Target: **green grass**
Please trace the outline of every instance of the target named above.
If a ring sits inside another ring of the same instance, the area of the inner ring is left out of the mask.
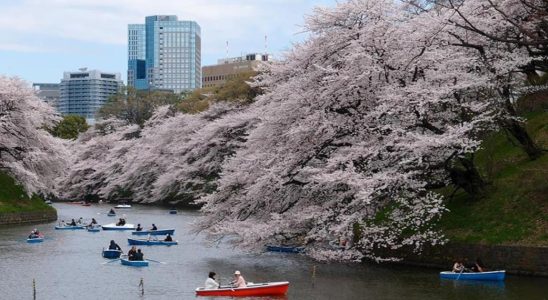
[[[4,172],[0,170],[0,213],[18,212],[27,211],[33,211],[54,210],[49,205],[45,204],[42,198],[35,194],[30,197],[28,195],[21,186],[16,183],[14,179]]]
[[[464,192],[457,193],[453,198],[448,200],[447,206],[450,211],[444,215],[440,223],[442,230],[450,240],[457,242],[491,244],[514,244],[548,246],[548,152],[535,161],[529,160],[523,151],[504,132],[498,132],[487,138],[482,145],[483,149],[476,154],[475,161],[480,171],[490,183],[485,198],[474,200]],[[536,112],[527,115],[527,129],[536,142],[544,148],[548,148],[548,112]]]

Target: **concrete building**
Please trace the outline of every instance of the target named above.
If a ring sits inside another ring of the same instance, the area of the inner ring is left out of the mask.
[[[102,72],[98,70],[88,70],[83,68],[76,72],[65,72],[60,84],[60,97],[57,106],[58,111],[63,115],[72,114],[79,115],[85,118],[89,124],[95,123],[95,117],[96,113],[100,108],[112,95],[116,94],[123,84],[119,73],[112,73]]]
[[[128,86],[138,89],[151,89],[171,90],[177,93],[196,89],[201,87],[201,28],[195,21],[179,21],[175,15],[158,15],[145,17],[145,24],[128,24]]]
[[[222,59],[218,60],[217,65],[204,66],[202,70],[202,87],[214,87],[224,85],[227,80],[239,74],[256,71],[259,65],[269,60],[269,56],[265,54],[252,53],[254,54],[248,54],[244,56]]]
[[[60,96],[60,84],[56,83],[33,83],[33,88],[35,91],[38,97],[45,101],[45,102],[50,104],[51,106],[56,107]]]

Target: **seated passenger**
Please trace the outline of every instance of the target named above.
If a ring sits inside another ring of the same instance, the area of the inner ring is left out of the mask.
[[[173,241],[171,236],[172,235],[168,234],[167,235],[164,240],[164,241],[168,242],[172,242]]]
[[[486,266],[484,265],[482,261],[478,258],[475,263],[472,269],[474,272],[486,272],[487,270]]]
[[[134,261],[134,256],[137,252],[136,248],[137,247],[133,246],[132,247],[128,252],[128,260],[132,261],[133,259]]]
[[[136,230],[137,231],[142,231],[143,229],[140,224],[138,224]]]
[[[208,278],[206,279],[205,284],[205,289],[218,289],[219,287],[219,283],[217,282],[216,281],[214,277],[215,277],[216,273],[214,272],[209,272]]]
[[[465,267],[464,266],[461,260],[459,259],[458,261],[457,259],[455,263],[454,263],[452,271],[456,273],[460,273],[463,272]]]
[[[152,228],[149,230],[157,230],[157,228],[155,224],[152,224]]]
[[[241,275],[240,271],[235,271],[234,275],[235,279],[230,283],[232,284],[234,288],[243,288],[247,287],[244,277]]]
[[[110,244],[108,249],[111,250],[120,250],[120,251],[122,250],[120,246],[118,244],[117,245],[113,239],[112,241],[111,239]]]
[[[133,260],[136,261],[143,261],[144,259],[143,252],[142,254],[141,249],[139,249],[136,251],[138,252],[133,255]]]
[[[67,225],[72,226],[77,226],[76,222],[73,218],[70,223]]]
[[[111,208],[109,212],[109,214],[115,214],[115,212],[113,208]]]

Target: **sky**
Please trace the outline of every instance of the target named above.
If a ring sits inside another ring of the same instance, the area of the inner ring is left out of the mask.
[[[144,23],[145,16],[162,14],[167,15],[177,15],[180,20],[194,20],[201,26],[202,44],[202,65],[216,64],[217,59],[226,57],[226,42],[229,42],[228,53],[229,57],[239,56],[246,53],[265,52],[265,35],[268,35],[267,46],[268,51],[278,58],[295,43],[304,39],[306,35],[303,25],[305,16],[311,14],[316,6],[334,6],[337,0],[128,0],[0,0],[0,75],[16,76],[31,82],[59,82],[64,71],[76,71],[82,67],[110,72],[120,72],[125,83],[127,75],[127,24]]]

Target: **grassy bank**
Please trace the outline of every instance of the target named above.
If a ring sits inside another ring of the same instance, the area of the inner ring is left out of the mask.
[[[20,185],[17,184],[14,179],[4,172],[0,170],[0,213],[20,212],[35,211],[40,211],[55,210],[50,205],[45,204],[43,199],[37,195],[29,196]]]
[[[441,227],[449,239],[456,242],[511,245],[516,244],[525,245],[548,246],[548,152],[535,161],[529,160],[525,154],[510,137],[503,132],[499,132],[486,139],[482,145],[483,149],[476,154],[475,161],[482,174],[490,183],[486,197],[478,200],[473,200],[466,194],[462,192],[456,194],[453,198],[448,200],[448,207],[451,211],[442,218]],[[537,144],[548,150],[548,112],[541,111],[527,114],[527,129]]]

